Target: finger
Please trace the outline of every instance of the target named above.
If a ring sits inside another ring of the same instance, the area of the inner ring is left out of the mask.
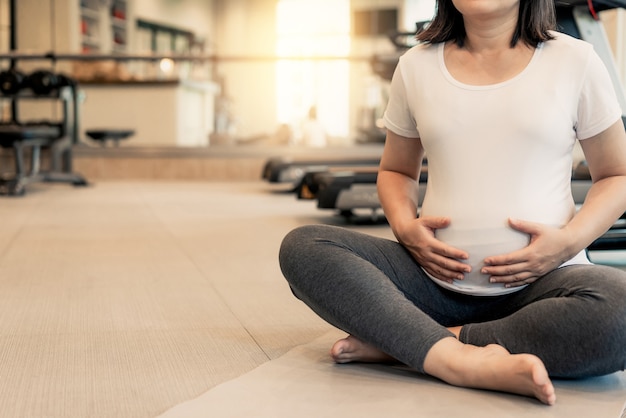
[[[451,284],[456,280],[461,280],[464,276],[460,273],[449,270],[439,265],[434,264],[427,267],[424,267],[429,274],[437,279],[444,281]]]
[[[523,286],[530,284],[534,282],[539,278],[535,277],[532,277],[527,279],[510,283],[505,284],[504,287],[507,288],[511,288]]]
[[[493,276],[500,278],[507,277],[512,277],[524,271],[525,269],[525,263],[514,263],[512,264],[508,264],[492,266],[483,266],[481,269],[481,273]]]
[[[433,268],[440,272],[441,275],[449,279],[462,280],[465,278],[465,273],[471,272],[471,267],[468,265],[453,259],[447,258],[438,257],[433,260]]]
[[[460,260],[467,259],[466,253],[453,247],[444,245],[431,248],[430,259],[431,262],[445,269],[459,273],[467,273],[471,271],[471,266]]]
[[[491,256],[484,259],[483,262],[485,264],[485,268],[490,269],[497,268],[500,266],[508,266],[516,264],[522,263],[528,259],[526,248],[509,253],[495,256]]]
[[[450,282],[453,280],[460,280],[464,279],[464,273],[472,269],[467,265],[455,260],[438,256],[435,254],[431,254],[428,260],[420,259],[422,260],[421,265],[427,272],[438,279]]]
[[[519,272],[507,275],[491,275],[488,280],[492,283],[496,283],[511,284],[516,283],[523,282],[536,277],[536,276],[532,271],[524,270]]]
[[[541,224],[514,218],[508,218],[508,222],[511,227],[516,230],[530,235],[535,235],[540,232]]]
[[[450,223],[450,218],[446,217],[426,216],[421,218],[423,225],[429,228],[434,229],[438,229],[447,227]]]
[[[464,260],[469,258],[469,255],[464,251],[455,247],[446,244],[441,241],[437,241],[432,247],[432,251],[436,254],[446,258],[460,260]]]

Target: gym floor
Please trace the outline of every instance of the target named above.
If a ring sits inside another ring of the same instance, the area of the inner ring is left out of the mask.
[[[333,330],[292,296],[280,272],[276,257],[281,238],[295,226],[310,223],[345,224],[334,213],[318,210],[313,201],[298,201],[293,194],[283,193],[263,182],[103,182],[83,188],[59,184],[31,184],[23,197],[0,199],[0,403],[3,417],[153,417],[212,388],[244,374],[302,344],[307,344]],[[387,225],[346,225],[377,236],[392,237]],[[602,254],[602,261],[626,268],[626,254]]]

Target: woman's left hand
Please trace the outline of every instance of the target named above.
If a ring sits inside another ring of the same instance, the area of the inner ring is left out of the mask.
[[[564,229],[557,228],[538,223],[515,219],[509,219],[509,225],[514,229],[530,236],[529,245],[519,250],[501,255],[487,257],[481,270],[482,274],[489,274],[491,283],[504,283],[506,287],[515,287],[529,284],[556,268],[569,258],[567,248],[570,241],[568,234]]]

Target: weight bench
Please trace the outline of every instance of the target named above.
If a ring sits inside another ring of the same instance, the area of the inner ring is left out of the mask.
[[[0,195],[23,195],[27,184],[38,181],[49,182],[66,182],[78,186],[88,185],[86,181],[82,176],[72,173],[71,160],[71,153],[77,130],[77,107],[75,86],[69,85],[50,91],[48,95],[36,95],[25,93],[19,93],[4,97],[13,101],[13,112],[11,122],[6,124],[0,124],[0,148],[12,149],[15,166],[15,172],[12,176],[4,173],[0,179]],[[17,100],[37,100],[44,99],[60,100],[63,110],[63,118],[57,123],[41,123],[23,122],[18,119],[15,104]],[[40,164],[41,158],[41,150],[45,147],[51,151],[50,170],[42,173]],[[31,150],[29,171],[26,168],[26,150]]]
[[[23,126],[11,124],[12,125],[0,125],[0,146],[3,148],[12,148],[15,166],[15,176],[11,178],[3,178],[0,182],[0,194],[5,195],[22,195],[26,184],[33,181],[40,181],[44,178],[39,171],[40,167],[40,155],[41,147],[50,145],[53,141],[61,136],[61,128],[57,125],[39,125]],[[31,148],[31,161],[30,172],[26,172],[25,161],[25,149]]]
[[[13,156],[15,167],[15,176],[0,178],[0,195],[23,195],[27,184],[39,181],[66,181],[76,185],[87,185],[85,179],[78,175],[66,173],[40,172],[41,148],[46,147],[51,148],[54,155],[55,144],[62,136],[62,130],[60,125],[51,124],[33,125],[0,125],[0,147],[13,150]],[[29,171],[27,171],[25,162],[27,149],[31,150]]]

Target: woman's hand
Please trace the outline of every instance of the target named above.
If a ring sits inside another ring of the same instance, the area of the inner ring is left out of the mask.
[[[490,282],[495,283],[503,283],[507,287],[515,287],[529,284],[556,268],[571,257],[568,250],[571,240],[566,230],[528,221],[509,219],[509,225],[516,230],[528,234],[530,238],[529,245],[519,250],[506,254],[488,257],[484,260],[485,266],[481,269],[481,273],[490,275]]]
[[[465,273],[470,271],[471,267],[459,260],[467,259],[468,255],[466,252],[450,246],[437,239],[434,230],[447,227],[450,223],[449,218],[441,217],[421,217],[405,223],[396,230],[396,235],[400,243],[404,245],[418,262],[429,274],[438,279],[450,283],[454,280],[462,280]]]

